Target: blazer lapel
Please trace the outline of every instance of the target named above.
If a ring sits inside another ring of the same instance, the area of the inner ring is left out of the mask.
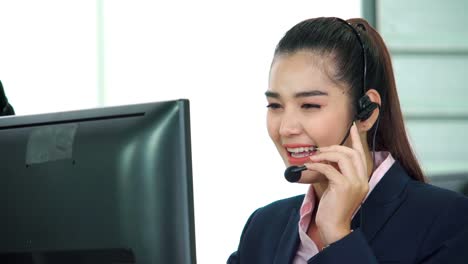
[[[395,162],[384,177],[380,181],[357,213],[353,219],[352,224],[353,229],[360,227],[369,242],[373,239],[400,206],[406,198],[406,193],[405,188],[410,178],[406,173],[399,163],[396,160]]]
[[[279,242],[274,261],[275,264],[279,264],[290,263],[295,255],[300,241],[298,231],[298,224],[300,216],[297,208],[294,208],[291,212],[288,222]]]

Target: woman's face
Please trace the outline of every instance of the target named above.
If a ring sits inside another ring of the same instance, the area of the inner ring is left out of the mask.
[[[343,140],[352,121],[351,114],[350,100],[348,90],[349,88],[332,81],[329,76],[333,74],[333,63],[330,57],[318,55],[308,51],[299,51],[292,54],[281,55],[276,57],[271,67],[268,90],[266,94],[268,103],[267,124],[268,132],[286,165],[301,165],[310,161],[309,156],[315,153],[309,149],[314,146],[320,146],[338,145]],[[343,144],[348,145],[349,139]]]

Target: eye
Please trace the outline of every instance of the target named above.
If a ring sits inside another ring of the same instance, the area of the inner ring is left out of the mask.
[[[320,109],[321,107],[320,105],[314,104],[302,104],[302,105],[301,107],[305,109],[310,109],[315,108]]]
[[[267,108],[272,109],[277,109],[281,108],[281,105],[277,103],[271,103],[267,105]]]

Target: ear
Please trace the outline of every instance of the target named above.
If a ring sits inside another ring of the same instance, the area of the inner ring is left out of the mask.
[[[376,108],[375,108],[370,116],[370,117],[363,121],[359,121],[357,124],[358,130],[361,132],[366,132],[370,130],[378,119],[380,112],[380,108],[378,107]],[[366,94],[372,102],[377,104],[381,107],[381,99],[380,95],[378,91],[372,88],[366,92]]]

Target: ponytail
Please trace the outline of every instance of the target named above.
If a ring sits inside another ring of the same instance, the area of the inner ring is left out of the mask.
[[[363,19],[351,19],[347,21],[353,24],[359,24],[364,25],[366,34],[368,39],[367,46],[369,53],[373,58],[368,58],[372,63],[368,66],[367,89],[372,88],[378,91],[382,97],[382,104],[380,108],[380,124],[377,131],[375,146],[376,151],[389,151],[395,159],[399,161],[402,166],[413,179],[423,182],[426,182],[421,168],[413,150],[409,142],[399,101],[390,54],[383,40],[376,30],[372,27]],[[372,130],[367,133],[367,141],[370,147],[372,140],[373,131]]]

